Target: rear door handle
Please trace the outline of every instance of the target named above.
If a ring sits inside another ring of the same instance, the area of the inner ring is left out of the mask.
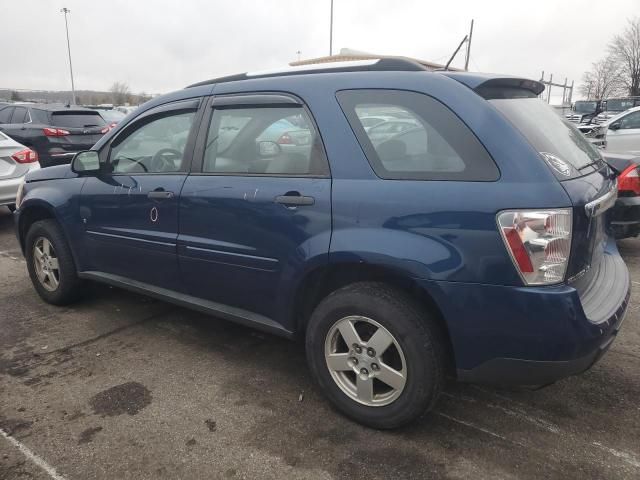
[[[147,196],[151,199],[161,200],[166,199],[170,199],[174,197],[174,193],[170,191],[158,190],[153,190],[155,191],[150,191]]]
[[[286,206],[307,206],[314,205],[315,201],[314,197],[307,196],[303,196],[299,194],[294,194],[290,193],[285,195],[275,196],[274,202],[282,204]]]

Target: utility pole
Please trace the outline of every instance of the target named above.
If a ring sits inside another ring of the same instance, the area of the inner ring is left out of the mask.
[[[330,29],[329,50],[329,55],[332,56],[332,47],[333,27],[333,0],[330,0]]]
[[[302,53],[299,49],[297,52],[296,50],[297,58],[298,63],[301,59],[301,53]]]
[[[465,71],[468,71],[468,67],[470,59],[471,46],[473,33],[474,21],[472,18],[471,23],[470,30],[468,38],[465,61],[465,68],[464,66]]]
[[[75,89],[74,84],[72,64],[70,48],[69,34],[68,29],[67,14],[71,13],[68,8],[65,7],[60,10],[61,13],[64,13],[66,33],[68,52],[69,63],[71,80],[72,96],[72,102],[75,106],[76,102]]]

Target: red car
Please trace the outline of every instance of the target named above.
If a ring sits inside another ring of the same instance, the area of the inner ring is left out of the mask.
[[[635,237],[640,233],[640,156],[634,155],[606,153],[602,153],[608,165],[618,174],[618,198],[612,212],[612,225],[616,239]]]

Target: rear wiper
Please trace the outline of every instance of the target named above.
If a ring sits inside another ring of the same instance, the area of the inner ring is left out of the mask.
[[[578,171],[581,171],[586,168],[589,167],[598,165],[599,162],[598,161],[594,161],[594,162],[589,163],[581,167],[577,168]]]
[[[93,124],[87,124],[83,126],[83,128],[90,127],[97,127],[101,125]]]

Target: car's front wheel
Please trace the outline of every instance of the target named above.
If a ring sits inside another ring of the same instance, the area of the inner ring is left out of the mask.
[[[382,283],[362,282],[339,289],[324,299],[313,312],[306,332],[306,346],[308,362],[313,373],[324,392],[340,411],[359,422],[375,428],[395,428],[411,422],[433,406],[441,390],[444,373],[444,345],[436,324],[430,314],[401,291]]]
[[[59,225],[53,220],[42,220],[35,223],[30,227],[25,240],[25,255],[30,278],[36,290],[42,299],[51,304],[60,305],[68,304],[77,299],[80,293],[82,283],[78,276],[70,249]]]

